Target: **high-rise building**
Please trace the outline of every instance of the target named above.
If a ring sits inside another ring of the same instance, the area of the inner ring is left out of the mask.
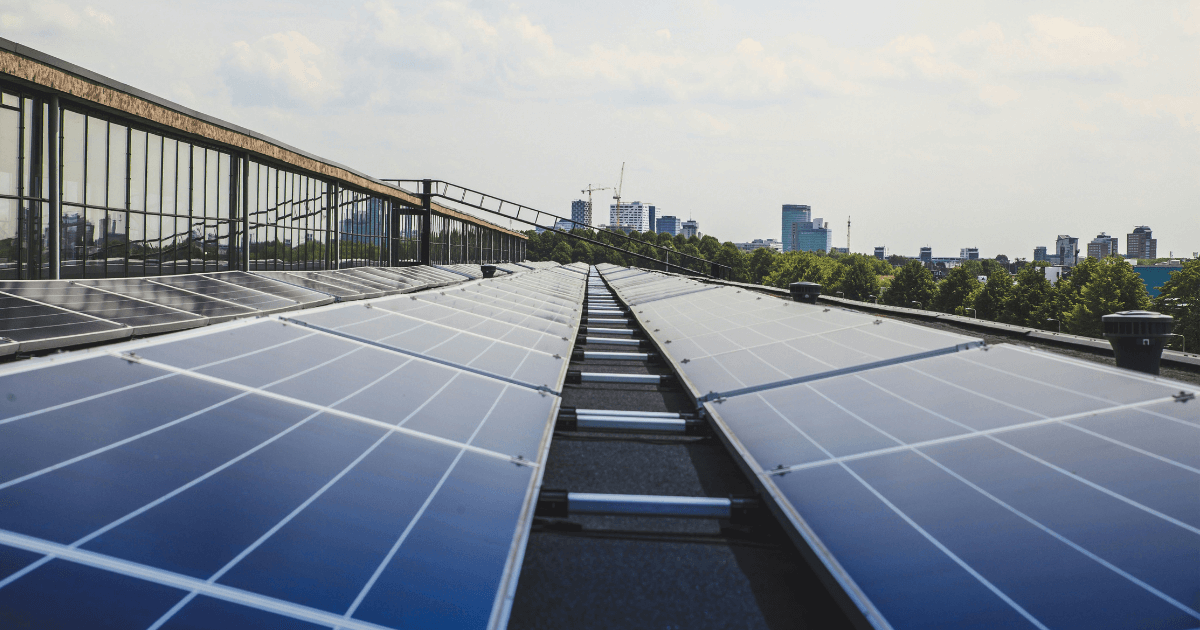
[[[1078,264],[1079,245],[1079,238],[1066,235],[1059,235],[1056,240],[1056,254],[1060,265],[1068,267],[1072,267]]]
[[[591,202],[584,200],[573,200],[571,207],[571,220],[580,226],[590,228],[592,225],[592,213]]]
[[[882,260],[887,258],[887,250],[886,246],[878,246],[874,248],[874,257]]]
[[[1033,261],[1035,262],[1048,260],[1047,247],[1043,246],[1039,246],[1034,248]]]
[[[617,227],[642,232],[651,231],[650,215],[656,208],[651,204],[644,204],[638,200],[632,202],[621,202],[619,207],[615,204],[610,204],[610,227]]]
[[[931,247],[921,247],[920,250],[919,258],[922,262],[927,263],[932,263],[932,251]]]
[[[1134,259],[1152,259],[1157,258],[1157,240],[1152,237],[1152,231],[1150,227],[1146,226],[1136,226],[1133,231],[1127,235],[1127,248],[1126,257]]]
[[[979,251],[977,247],[969,247],[967,248],[960,248],[960,258],[964,260],[979,260]]]
[[[661,233],[666,233],[672,235],[679,235],[682,231],[683,225],[683,221],[674,216],[668,215],[656,218],[655,231]]]
[[[653,205],[647,205],[648,215],[648,230],[652,232],[656,231],[656,214],[657,208]]]
[[[805,224],[809,224],[807,229],[811,229],[811,207],[807,205],[785,204],[782,207],[782,233],[781,240],[783,244],[783,251],[787,252],[797,250],[796,243],[801,227]]]
[[[692,219],[690,219],[682,223],[681,233],[688,238],[699,235],[698,222]]]
[[[828,252],[833,248],[832,232],[821,218],[816,218],[811,221],[794,224],[791,236],[793,247],[791,251],[821,251]]]
[[[1117,254],[1116,247],[1116,239],[1103,232],[1088,244],[1087,251],[1087,257],[1101,259]]]

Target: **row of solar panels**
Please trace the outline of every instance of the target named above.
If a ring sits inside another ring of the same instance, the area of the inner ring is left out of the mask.
[[[1196,628],[1200,622],[1200,403],[1186,384],[1011,345],[983,346],[976,340],[871,315],[787,301],[732,287],[716,287],[658,273],[601,265],[602,275],[631,308],[785,522],[802,549],[810,549],[818,565],[838,586],[848,609],[875,628]]]
[[[503,628],[515,590],[565,373],[580,318],[587,267],[574,265],[463,283],[450,287],[261,317],[25,361],[0,368],[0,588],[0,610],[13,627],[226,628]]]
[[[458,265],[451,269],[423,266],[389,268],[365,267],[326,271],[248,272],[225,272],[137,278],[0,282],[0,356],[80,345],[192,328],[237,318],[318,306],[335,301],[359,300],[443,286],[483,276],[478,265]],[[508,274],[530,270],[512,263],[500,266]]]

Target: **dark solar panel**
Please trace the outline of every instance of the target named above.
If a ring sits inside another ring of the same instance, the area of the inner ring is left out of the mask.
[[[112,348],[116,356],[71,355],[23,364],[0,373],[0,390],[18,393],[0,401],[0,516],[0,611],[35,627],[316,627],[502,627],[534,505],[532,498],[559,401],[557,396],[451,365],[270,318],[249,320]],[[369,313],[402,323],[413,319],[350,303],[301,313]],[[465,335],[476,351],[504,344],[478,335]],[[533,331],[490,319],[503,330]]]
[[[92,287],[61,280],[52,281],[28,281],[0,282],[0,290],[8,294],[69,310],[87,314],[104,320],[134,328],[134,334],[153,334],[194,327],[207,324],[206,318],[172,308],[108,292]]]
[[[235,318],[257,314],[256,310],[225,301],[208,297],[152,281],[150,278],[114,278],[112,279],[88,280],[76,281],[80,284],[97,287],[107,291],[166,306],[209,318],[211,324]]]
[[[104,356],[76,369],[130,373],[132,383],[56,409],[44,408],[0,420],[0,497],[11,508],[0,513],[0,546],[42,554],[0,583],[0,604],[8,614],[40,623],[59,620],[75,625],[96,619],[97,610],[76,606],[70,611],[44,609],[54,593],[95,590],[112,599],[100,611],[149,626],[159,619],[208,618],[216,601],[230,619],[253,614],[239,609],[246,604],[292,619],[351,627],[367,622],[394,628],[415,624],[486,628],[511,570],[510,550],[522,534],[516,524],[527,505],[534,469],[513,460],[514,456],[536,465],[557,397],[302,329],[261,322],[178,341],[137,348],[142,364]],[[73,382],[50,365],[40,375],[69,390]]]
[[[680,366],[695,397],[707,394],[696,383],[714,384],[726,393],[704,405],[717,427],[777,505],[800,543],[810,548],[871,626],[882,628],[975,627],[1089,628],[1196,627],[1200,621],[1200,454],[1200,408],[1175,397],[1186,385],[1007,345],[970,349],[934,357],[907,356],[891,365],[870,366],[890,345],[922,345],[909,328],[882,324],[854,327],[855,315],[724,290],[647,302],[639,315],[665,352]],[[737,391],[766,369],[791,377],[808,369],[801,356],[833,368],[849,365],[851,373],[817,372],[804,382]],[[841,344],[843,354],[823,354],[813,339]],[[710,363],[722,370],[692,371],[694,362],[735,356]],[[623,281],[604,267],[605,275],[621,293]],[[846,334],[857,329],[878,338],[874,341]]]
[[[298,308],[302,305],[295,300],[282,297],[230,283],[206,275],[190,274],[175,276],[160,276],[150,279],[151,282],[162,284],[265,313],[284,311]]]
[[[7,294],[0,293],[0,337],[19,343],[18,351],[28,352],[117,339],[131,336],[134,330],[130,327]],[[5,350],[11,350],[12,346],[5,343]]]
[[[234,284],[296,302],[306,307],[313,307],[331,303],[334,299],[329,293],[317,292],[298,287],[295,283],[289,284],[258,275],[245,272],[235,271],[210,274],[208,276],[224,282]]]

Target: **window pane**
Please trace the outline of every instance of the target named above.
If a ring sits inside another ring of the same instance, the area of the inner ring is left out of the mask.
[[[83,228],[84,246],[84,254],[86,261],[84,272],[85,277],[104,277],[105,273],[106,258],[104,254],[105,209],[97,208],[87,208],[85,215],[85,223]]]
[[[126,208],[126,184],[128,153],[128,129],[122,125],[109,124],[109,149],[108,206],[116,208]]]
[[[102,206],[106,205],[107,179],[107,145],[108,137],[107,122],[88,116],[87,124],[86,204]]]
[[[17,186],[19,174],[18,168],[20,154],[21,120],[19,112],[9,109],[0,109],[0,194],[18,195]]]
[[[162,137],[152,134],[148,134],[148,139],[146,160],[147,164],[146,185],[147,192],[146,199],[146,211],[151,212],[160,212],[162,207],[162,180],[163,158]]]
[[[147,133],[133,129],[130,133],[130,143],[129,208],[133,210],[145,210],[147,158]]]
[[[84,176],[85,120],[83,115],[70,111],[64,111],[62,117],[63,201],[68,202],[82,203],[83,199]]]

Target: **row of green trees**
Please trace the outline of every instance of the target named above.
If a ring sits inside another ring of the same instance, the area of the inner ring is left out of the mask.
[[[969,261],[950,270],[944,279],[936,282],[930,270],[919,261],[909,260],[899,267],[867,255],[814,252],[779,253],[765,247],[746,254],[730,242],[722,243],[710,236],[688,238],[660,233],[632,233],[633,243],[604,231],[580,230],[576,233],[641,255],[624,254],[549,231],[539,235],[531,231],[527,249],[529,260],[552,260],[562,263],[579,262],[651,267],[665,255],[648,244],[652,244],[729,267],[729,280],[786,288],[791,282],[808,281],[820,283],[825,294],[898,306],[933,310],[1022,326],[1098,337],[1101,333],[1101,316],[1119,311],[1152,308],[1176,317],[1176,331],[1200,349],[1200,260],[1187,261],[1181,271],[1174,273],[1157,298],[1151,300],[1139,275],[1124,258],[1085,259],[1054,285],[1045,276],[1043,263],[1026,264],[1014,277],[1006,266],[994,260]],[[671,262],[708,274],[707,262],[696,263],[672,256]],[[1181,348],[1183,340],[1176,338],[1171,347]]]

